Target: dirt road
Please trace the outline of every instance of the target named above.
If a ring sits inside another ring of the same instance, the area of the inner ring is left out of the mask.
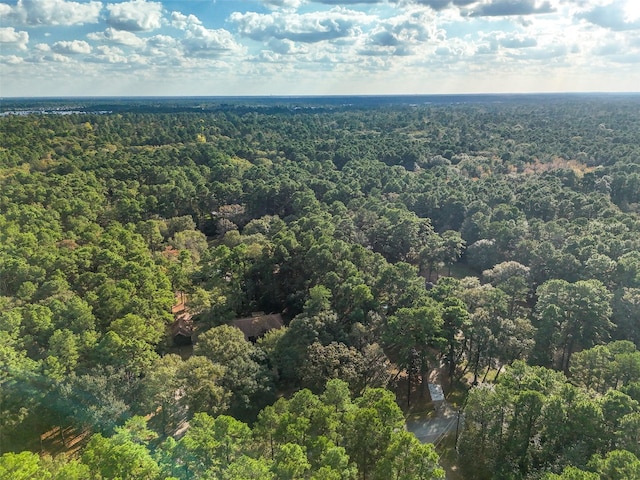
[[[428,418],[421,418],[409,417],[406,422],[406,426],[407,430],[413,433],[422,443],[437,443],[448,433],[455,433],[458,416],[458,412],[451,407],[448,403],[444,402],[436,409],[435,415]],[[460,422],[463,422],[461,417]]]

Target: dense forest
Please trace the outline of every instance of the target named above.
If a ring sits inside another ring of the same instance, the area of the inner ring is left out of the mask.
[[[454,450],[458,479],[640,479],[640,96],[560,98],[422,105],[229,105],[203,109],[95,108],[97,113],[5,115],[0,122],[0,479],[444,479],[437,449],[404,429],[405,413],[428,396],[427,379],[437,369],[462,419]],[[232,321],[260,313],[281,315],[284,325],[249,339]],[[176,346],[174,312],[185,298],[194,346]]]

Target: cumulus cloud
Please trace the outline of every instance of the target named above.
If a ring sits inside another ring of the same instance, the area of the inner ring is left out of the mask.
[[[11,15],[15,8],[10,5],[4,3],[0,3],[0,17],[5,18],[5,19]]]
[[[385,30],[381,30],[371,35],[370,40],[370,44],[386,47],[392,46],[394,47],[400,45],[400,41],[397,36],[390,32]]]
[[[417,46],[431,39],[437,39],[442,40],[446,36],[444,31],[437,28],[434,16],[424,11],[418,11],[392,17],[379,23],[369,32],[365,48],[359,52],[362,54],[378,56],[388,54],[398,56],[404,56],[411,55]]]
[[[602,44],[593,49],[593,54],[604,58],[605,61],[609,62],[613,62],[617,64],[623,64],[636,65],[640,64],[640,48],[637,48],[639,42],[632,40],[627,42],[621,41],[613,42],[613,41]]]
[[[510,51],[510,55],[523,55],[520,53],[515,53],[516,50],[526,50],[533,53],[535,47],[538,47],[539,43],[535,37],[525,35],[521,33],[495,31],[482,36],[481,42],[477,45],[476,53],[481,55],[494,54]],[[549,45],[538,49],[543,50],[550,49]]]
[[[200,57],[212,57],[214,58],[230,54],[239,54],[243,52],[243,47],[237,43],[229,31],[222,29],[208,29],[200,25],[192,25],[187,32],[182,42],[186,55]]]
[[[100,46],[95,49],[94,54],[87,58],[88,61],[96,63],[119,64],[124,64],[128,63],[127,57],[121,49],[117,47],[105,46]]]
[[[45,56],[44,60],[52,62],[64,63],[68,63],[72,61],[70,58],[62,54],[57,53],[53,53],[53,54]]]
[[[21,25],[40,26],[63,26],[89,24],[98,22],[102,7],[102,3],[98,1],[80,2],[61,0],[19,0],[15,6],[5,4],[0,4],[0,15],[7,20]]]
[[[269,14],[263,14],[252,12],[241,13],[235,12],[231,15],[230,20],[237,25],[238,31],[243,35],[257,41],[269,41],[270,39],[289,40],[297,42],[310,43],[333,40],[349,37],[355,37],[361,33],[360,25],[371,23],[375,18],[366,14],[339,8],[328,11],[302,14],[292,13],[287,14],[276,12]]]
[[[143,53],[149,57],[153,57],[155,63],[169,59],[173,61],[181,62],[184,57],[184,49],[180,40],[167,35],[156,35],[147,39],[145,52]]]
[[[393,0],[397,3],[410,3],[427,6],[436,11],[440,11],[450,7],[464,7],[474,3],[478,3],[478,0]]]
[[[29,36],[28,32],[22,31],[17,31],[12,27],[6,27],[4,28],[0,28],[0,43],[13,45],[20,49],[26,49],[26,46],[29,40]]]
[[[546,1],[541,2],[536,0],[487,0],[472,8],[466,13],[470,16],[475,17],[488,16],[486,17],[497,16],[503,16],[526,15],[550,13],[555,11],[550,2]]]
[[[303,2],[303,0],[263,0],[263,4],[269,8],[273,9],[277,9],[279,8],[289,10],[294,10],[298,8]]]
[[[147,46],[158,48],[170,48],[175,47],[179,45],[179,41],[173,37],[166,35],[156,35],[152,37],[147,40]]]
[[[434,54],[442,59],[447,63],[454,62],[464,57],[469,57],[476,53],[475,47],[471,43],[464,42],[459,39],[452,39],[445,44],[440,45],[434,50]]]
[[[145,0],[133,0],[128,2],[113,4],[108,4],[106,8],[108,12],[107,19],[107,24],[115,29],[133,32],[138,31],[149,31],[157,29],[162,26],[162,15],[163,7],[161,3],[157,2],[148,2]]]
[[[625,50],[625,44],[610,42],[599,46],[592,50],[595,55],[602,56],[617,55],[621,53]]]
[[[620,31],[640,29],[640,18],[636,15],[630,12],[631,3],[638,0],[631,0],[627,2],[616,0],[612,3],[604,5],[598,5],[584,12],[577,14],[577,18],[585,20],[593,24],[615,31]]]
[[[529,62],[552,61],[556,64],[566,60],[568,56],[579,53],[579,49],[570,41],[571,35],[564,39],[562,35],[556,36],[545,36],[541,38],[537,38],[533,35],[521,32],[515,32],[493,31],[481,36],[480,40],[477,44],[476,54],[482,56],[490,55],[499,58],[522,63]],[[491,63],[497,63],[495,58],[490,58]]]
[[[416,3],[428,6],[434,10],[439,11],[449,7],[453,4],[451,0],[416,0]]]
[[[10,55],[6,56],[0,56],[0,63],[2,63],[10,65],[15,65],[20,64],[24,62],[24,58],[14,55]]]
[[[631,34],[627,31],[612,32],[610,31],[602,31],[593,33],[594,41],[591,46],[590,53],[595,56],[601,61],[608,62],[614,62],[618,64],[624,64],[633,63],[633,58],[637,59],[640,55],[640,35],[636,34]]]
[[[51,62],[60,63],[67,63],[72,62],[71,58],[65,55],[57,53],[52,53],[45,55],[33,55],[28,57],[24,59],[25,62],[34,64],[37,63]]]
[[[103,32],[96,32],[88,34],[87,36],[90,40],[114,43],[115,44],[137,47],[141,47],[145,45],[145,40],[139,37],[135,34],[131,32],[123,30],[119,30],[109,27]]]
[[[268,43],[268,45],[271,51],[278,54],[283,55],[301,54],[308,53],[308,49],[303,46],[301,46],[290,40],[271,39]]]
[[[521,60],[532,60],[539,61],[556,60],[566,56],[569,54],[578,52],[577,50],[568,45],[560,44],[556,44],[543,47],[526,48],[518,51],[518,58]]]
[[[393,56],[398,57],[409,56],[414,54],[413,50],[405,46],[401,45],[397,45],[390,49],[386,50],[378,48],[364,48],[358,51],[359,55],[367,56],[382,57]]]
[[[202,22],[194,15],[185,15],[180,12],[174,11],[171,15],[171,25],[176,28],[183,30],[186,30],[191,25],[202,25]]]
[[[235,54],[240,54],[244,52],[244,47],[237,43],[232,34],[228,31],[224,29],[209,29],[204,26],[199,18],[193,14],[187,15],[174,11],[171,15],[171,25],[185,32],[184,38],[179,41],[185,55],[191,57],[204,57],[217,58],[224,55]],[[173,48],[178,42],[171,37],[159,35],[155,37],[151,45],[152,49]]]
[[[479,44],[477,47],[476,52],[479,55],[490,55],[498,53],[499,46],[498,42],[494,39],[488,42]]]
[[[512,35],[504,38],[499,39],[499,43],[502,47],[510,49],[517,49],[534,47],[538,45],[538,43],[536,39],[532,37],[526,37],[519,35]]]
[[[315,0],[316,3],[319,3],[331,5],[347,5],[366,4],[370,4],[385,3],[385,0]]]
[[[91,52],[91,47],[87,42],[79,40],[75,40],[71,41],[60,41],[56,42],[51,46],[51,50],[56,53],[61,54],[87,54]]]
[[[607,74],[603,84],[608,88],[616,68],[623,69],[626,88],[637,78],[640,53],[640,0],[254,0],[247,2],[224,0],[208,0],[205,14],[201,3],[180,2],[182,12],[174,12],[159,0],[0,0],[0,28],[1,55],[0,62],[12,74],[8,91],[25,94],[39,71],[54,75],[58,88],[68,88],[69,76],[82,77],[88,86],[83,93],[96,89],[97,79],[109,78],[108,84],[124,91],[132,84],[126,75],[143,72],[163,85],[174,79],[173,87],[167,87],[166,93],[184,92],[185,85],[201,85],[203,67],[217,84],[229,83],[229,92],[255,87],[255,91],[269,92],[278,81],[264,82],[264,78],[280,79],[287,90],[293,77],[301,93],[329,88],[364,89],[423,89],[419,81],[427,71],[430,78],[442,79],[442,91],[467,83],[469,73],[497,81],[481,88],[513,89],[509,75],[538,75],[528,88],[549,88],[544,79],[566,73],[589,72],[598,67]],[[77,25],[100,21],[100,26],[65,28],[35,28],[39,25]]]

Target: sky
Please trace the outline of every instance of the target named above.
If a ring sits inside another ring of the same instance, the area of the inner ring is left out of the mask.
[[[0,0],[0,96],[147,96],[433,94],[559,92],[640,92],[640,0],[161,0],[102,1],[98,0]]]

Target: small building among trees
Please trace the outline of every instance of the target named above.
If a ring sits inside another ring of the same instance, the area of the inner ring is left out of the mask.
[[[193,344],[193,337],[194,329],[192,317],[189,313],[185,312],[176,317],[178,318],[170,325],[170,331],[174,346],[185,346]]]
[[[249,317],[236,319],[231,322],[231,325],[239,329],[243,332],[245,339],[254,343],[263,336],[270,330],[282,328],[284,324],[281,314],[266,314],[263,312],[255,312]]]

